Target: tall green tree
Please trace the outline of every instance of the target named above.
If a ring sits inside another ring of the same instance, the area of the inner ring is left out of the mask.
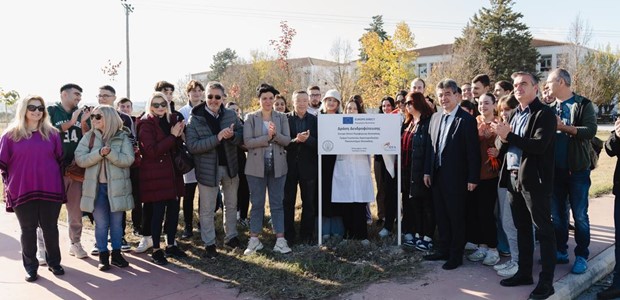
[[[481,8],[470,20],[464,31],[471,29],[475,32],[475,38],[479,40],[482,47],[488,58],[488,62],[497,80],[510,79],[510,75],[516,71],[522,71],[535,72],[539,55],[536,49],[531,46],[532,36],[527,25],[522,22],[523,15],[513,10],[514,0],[490,0],[490,8]],[[463,42],[462,38],[457,38],[456,44]]]
[[[226,70],[227,67],[233,64],[236,59],[238,58],[236,53],[237,52],[229,48],[225,48],[227,49],[220,51],[213,56],[213,61],[211,65],[210,64],[211,72],[209,75],[209,80],[220,81],[222,76]]]
[[[369,27],[365,28],[367,34],[368,33],[373,32],[377,34],[381,42],[385,42],[385,41],[390,39],[390,37],[384,29],[384,23],[382,15],[376,15],[372,16],[372,20]],[[360,60],[367,60],[368,56],[363,46],[359,49],[360,51]],[[362,38],[360,38],[359,41],[362,42]]]

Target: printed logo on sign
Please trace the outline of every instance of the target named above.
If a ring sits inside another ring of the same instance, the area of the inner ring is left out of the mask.
[[[392,146],[390,142],[388,142],[383,145],[384,150],[389,151],[395,151],[397,150],[396,146]]]
[[[353,124],[354,122],[353,123],[354,118],[352,117],[343,117],[343,124]]]
[[[329,140],[327,140],[323,142],[322,147],[325,152],[331,152],[333,150],[334,146],[333,142]]]

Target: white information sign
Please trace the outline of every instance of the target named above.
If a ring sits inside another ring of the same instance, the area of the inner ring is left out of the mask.
[[[397,114],[318,114],[318,156],[325,155],[352,154],[384,154],[384,160],[394,162],[394,157],[398,158],[396,165],[397,193],[397,212],[401,211],[401,187],[401,175],[400,136],[401,116]],[[322,245],[322,160],[319,158],[318,203],[318,244]],[[402,215],[397,213],[398,226],[397,243],[401,245],[401,223]]]
[[[318,151],[320,155],[341,154],[392,154],[396,155],[400,154],[400,131],[401,117],[397,114],[318,114]]]

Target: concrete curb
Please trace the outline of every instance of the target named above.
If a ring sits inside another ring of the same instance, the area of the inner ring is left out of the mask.
[[[555,294],[548,299],[552,300],[574,299],[595,283],[606,276],[613,271],[615,263],[615,246],[612,245],[595,257],[588,261],[588,270],[583,274],[578,274],[580,275],[570,273],[565,276],[554,283]]]

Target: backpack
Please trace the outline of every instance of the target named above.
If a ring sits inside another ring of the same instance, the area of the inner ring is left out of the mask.
[[[588,151],[590,158],[591,162],[590,169],[592,170],[596,168],[598,163],[599,157],[605,143],[600,139],[598,137],[594,136],[588,144]],[[577,122],[575,124],[581,123],[583,108],[592,101],[586,98],[581,98],[583,99],[581,105],[577,108],[576,117]]]

